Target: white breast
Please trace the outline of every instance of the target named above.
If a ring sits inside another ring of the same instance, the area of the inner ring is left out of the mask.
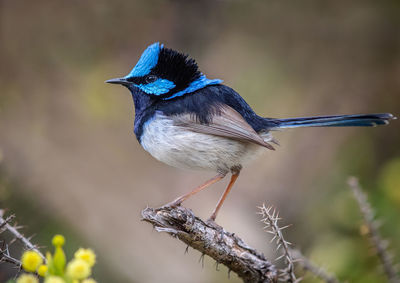
[[[157,113],[154,118],[150,120],[144,125],[143,132],[141,139],[141,144],[145,150],[149,152],[153,157],[167,164],[178,168],[211,170],[226,173],[235,167],[240,166],[256,157],[266,149],[258,145],[254,144],[206,134],[192,132],[177,126],[174,126],[172,120],[160,113]],[[271,137],[266,133],[265,137],[268,141]]]

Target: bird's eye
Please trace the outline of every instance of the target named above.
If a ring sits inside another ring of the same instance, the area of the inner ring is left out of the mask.
[[[157,76],[153,75],[149,75],[145,77],[145,78],[146,83],[151,83],[157,80],[158,79]]]

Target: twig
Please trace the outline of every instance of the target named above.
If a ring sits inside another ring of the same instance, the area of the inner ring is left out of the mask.
[[[16,241],[16,240],[22,243],[26,249],[35,251],[36,252],[41,256],[44,261],[46,261],[45,257],[44,256],[38,249],[35,245],[31,243],[30,239],[26,237],[17,230],[21,227],[9,225],[11,221],[14,217],[14,215],[9,216],[5,219],[3,218],[4,214],[4,210],[0,209],[0,231],[5,232],[3,231],[7,231],[10,232],[13,236],[14,238],[10,241],[12,242]],[[4,252],[0,252],[0,259],[2,260],[6,254]]]
[[[238,275],[245,282],[277,282],[277,272],[275,266],[270,263],[263,255],[250,247],[238,237],[232,233],[227,232],[221,227],[213,223],[206,223],[194,215],[192,211],[183,207],[170,208],[169,207],[156,209],[152,208],[147,208],[142,211],[143,220],[152,224],[158,232],[166,232],[182,241],[193,248],[215,259],[218,263],[223,264]]]
[[[400,279],[394,266],[391,255],[387,252],[387,242],[382,239],[378,230],[378,222],[374,218],[374,213],[372,208],[367,199],[366,194],[362,190],[359,184],[358,179],[354,177],[350,177],[348,180],[348,184],[353,192],[354,196],[358,203],[366,225],[368,229],[368,234],[371,241],[376,250],[378,256],[382,264],[384,271],[390,282],[394,282],[399,283]]]
[[[299,250],[295,249],[291,249],[289,250],[295,262],[296,262],[304,269],[302,270],[308,271],[314,275],[318,278],[327,283],[339,283],[339,281],[334,275],[330,274],[321,267],[317,265],[302,254]]]
[[[0,262],[6,262],[10,263],[14,265],[18,268],[20,269],[21,267],[21,261],[11,256],[10,255],[9,251],[8,246],[5,242],[3,242],[3,246],[0,250]]]
[[[260,213],[262,216],[262,221],[266,226],[264,227],[265,231],[273,235],[271,242],[275,241],[277,246],[276,251],[281,250],[282,252],[276,260],[284,259],[286,266],[285,268],[280,270],[280,274],[279,279],[281,281],[292,283],[300,282],[301,278],[296,278],[294,271],[294,262],[292,257],[289,251],[289,247],[290,243],[284,239],[282,231],[290,226],[279,227],[278,222],[280,220],[278,212],[271,206],[266,208],[264,204],[260,209]]]

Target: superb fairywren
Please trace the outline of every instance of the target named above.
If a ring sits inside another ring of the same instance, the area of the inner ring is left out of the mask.
[[[200,72],[195,61],[182,53],[166,48],[162,44],[154,43],[145,50],[136,65],[127,76],[106,81],[107,83],[120,84],[128,88],[132,95],[135,107],[134,133],[142,147],[157,159],[165,163],[180,168],[215,170],[217,175],[192,191],[173,201],[169,206],[178,206],[189,197],[222,179],[228,172],[232,173],[230,182],[218,203],[210,219],[215,220],[218,212],[244,164],[253,159],[267,149],[274,150],[272,143],[277,143],[269,133],[274,130],[303,127],[360,126],[373,126],[386,124],[395,117],[388,113],[291,118],[287,119],[264,118],[257,115],[239,94],[218,79],[209,79]]]

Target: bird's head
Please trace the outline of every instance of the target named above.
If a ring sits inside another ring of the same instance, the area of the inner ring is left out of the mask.
[[[187,56],[174,50],[165,47],[161,44],[155,43],[148,47],[143,53],[135,66],[127,76],[120,78],[108,80],[107,83],[120,84],[126,86],[133,94],[139,90],[152,97],[166,100],[182,96],[200,89],[208,85],[217,84],[223,82],[217,79],[213,80],[207,79],[199,70],[195,61]]]

